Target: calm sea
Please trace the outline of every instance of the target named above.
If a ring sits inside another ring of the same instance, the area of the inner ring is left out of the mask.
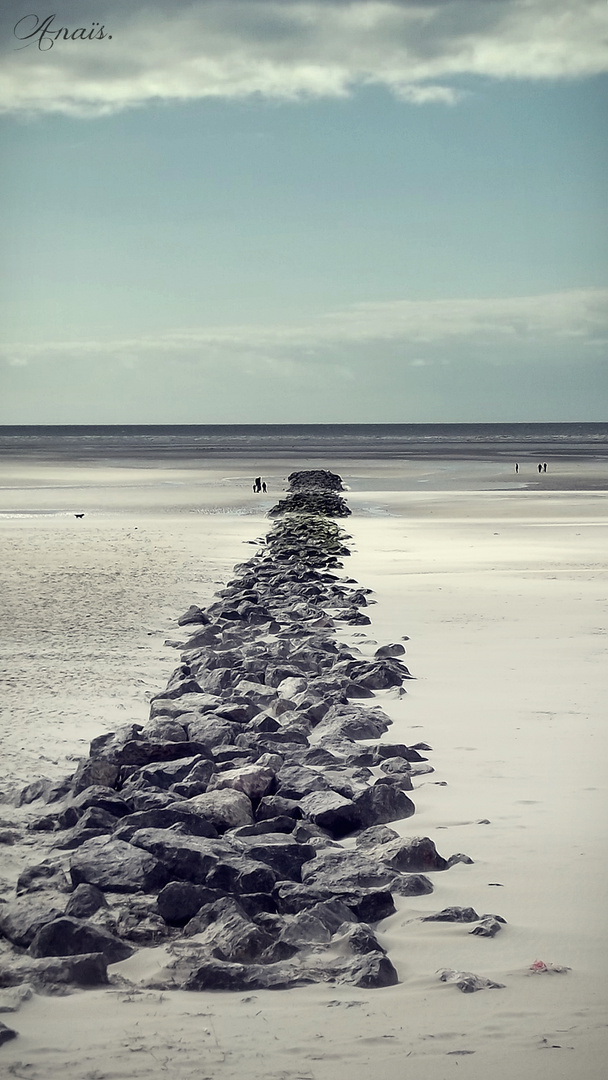
[[[402,459],[427,457],[518,457],[530,452],[541,457],[608,457],[608,425],[596,423],[521,423],[513,424],[238,425],[130,426],[0,426],[0,456],[22,456],[46,459],[211,459],[215,457],[256,458],[286,455],[330,460],[347,458]]]

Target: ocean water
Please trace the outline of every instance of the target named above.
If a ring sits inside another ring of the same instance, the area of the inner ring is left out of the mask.
[[[572,457],[604,460],[608,458],[608,423],[503,423],[497,424],[250,425],[118,426],[0,426],[0,458],[23,457],[42,460],[199,460],[230,457],[241,459],[282,456],[336,460],[353,459],[400,460],[443,457],[491,459],[529,455],[541,458]]]

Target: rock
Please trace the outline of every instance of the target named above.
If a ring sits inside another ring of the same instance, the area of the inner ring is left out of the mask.
[[[115,832],[115,838],[128,841],[138,829],[144,829],[149,828],[166,830],[175,825],[180,825],[183,830],[195,836],[200,836],[212,839],[218,837],[218,832],[214,825],[186,800],[180,800],[172,803],[168,806],[138,811],[123,818]]]
[[[33,994],[33,988],[27,983],[23,983],[16,986],[8,988],[0,992],[0,1014],[7,1013],[17,1012],[25,1001],[30,1000]]]
[[[279,880],[301,881],[301,869],[304,863],[315,857],[316,851],[311,845],[298,843],[293,837],[283,834],[267,834],[263,836],[242,836],[234,837],[234,842],[255,861],[264,863],[271,867]]]
[[[391,723],[390,719],[379,706],[365,708],[350,705],[338,704],[332,706],[317,726],[316,732],[325,738],[333,736],[351,739],[377,739],[387,730]]]
[[[109,964],[125,960],[134,953],[134,949],[104,929],[69,916],[63,916],[45,925],[38,930],[29,947],[30,955],[37,958],[55,956],[61,957],[94,953],[102,953]]]
[[[55,847],[62,850],[74,849],[79,846],[86,840],[113,832],[117,824],[117,817],[95,805],[86,809],[74,827],[59,838],[55,843]]]
[[[214,868],[218,860],[214,842],[203,838],[171,829],[144,828],[134,832],[130,842],[135,847],[151,854],[164,870],[164,881],[176,880],[189,881],[198,884],[204,884],[210,871]]]
[[[17,1037],[17,1032],[2,1022],[0,1022],[0,1046],[9,1041]]]
[[[208,618],[200,608],[195,605],[191,605],[185,613],[177,619],[178,626],[182,626],[192,624],[205,624],[209,622]]]
[[[27,893],[40,892],[50,887],[63,892],[69,891],[70,884],[61,865],[48,859],[42,862],[28,867],[20,873],[17,880],[16,887],[17,896]]]
[[[206,928],[199,931],[198,942],[202,950],[222,961],[252,964],[273,945],[273,938],[249,919],[242,907],[234,898],[224,898],[212,904],[204,906],[197,917],[197,921],[202,927],[206,922]]]
[[[72,857],[70,871],[73,884],[87,883],[96,886],[103,891],[125,893],[150,891],[165,884],[168,880],[166,868],[150,853],[121,840],[98,838],[87,841]]]
[[[119,774],[119,765],[103,757],[98,758],[90,758],[80,763],[74,776],[73,783],[73,792],[77,794],[92,786],[99,786],[114,787]]]
[[[206,713],[211,712],[221,704],[221,699],[215,694],[200,691],[196,693],[182,694],[177,699],[161,695],[151,699],[149,722],[158,719],[163,719],[184,722],[179,719],[186,716],[199,717]]]
[[[439,912],[422,918],[422,921],[457,922],[464,922],[466,923],[478,921],[479,917],[473,908],[469,907],[448,907]]]
[[[278,789],[277,794],[283,798],[299,801],[304,797],[314,792],[329,790],[329,786],[321,774],[310,768],[295,765],[283,767],[277,775]]]
[[[233,744],[240,731],[240,725],[221,718],[213,713],[206,713],[188,721],[187,728],[189,738],[204,746],[209,751],[217,747],[229,744]]]
[[[340,839],[356,830],[361,824],[361,817],[355,803],[334,791],[314,791],[300,799],[300,804],[305,816],[322,828],[327,830],[333,838]]]
[[[300,805],[295,799],[288,799],[278,795],[263,796],[256,808],[255,813],[256,821],[261,821],[278,816],[288,816],[295,820],[301,819],[303,815]]]
[[[361,828],[366,828],[370,826],[396,820],[406,819],[415,813],[415,806],[405,793],[398,787],[376,783],[360,794],[355,795],[353,800],[359,815]]]
[[[370,748],[373,765],[381,764],[384,760],[396,757],[404,759],[408,762],[420,762],[428,760],[421,756],[417,748],[409,747],[404,744],[397,744],[380,742],[377,746]]]
[[[473,861],[470,857],[465,854],[458,853],[450,856],[447,861],[446,868],[450,868],[454,865],[461,863],[468,865],[472,865]]]
[[[368,849],[366,853],[371,857],[375,857],[391,868],[409,873],[424,872],[443,870],[447,868],[447,861],[438,854],[434,843],[429,837],[416,837],[414,838],[399,838],[380,844],[374,849]]]
[[[481,916],[479,924],[471,929],[469,933],[477,936],[490,937],[494,937],[502,928],[506,921],[499,915],[485,915]]]
[[[220,833],[239,826],[253,823],[253,814],[251,802],[243,792],[227,788],[209,792],[195,797],[187,801],[188,806],[211,822]]]
[[[93,807],[103,810],[117,818],[129,813],[130,807],[122,796],[114,790],[108,787],[100,785],[92,785],[74,798],[59,814],[58,820],[61,827],[66,828],[74,826],[88,808]]]
[[[183,742],[188,741],[188,737],[184,726],[177,721],[169,718],[160,716],[147,721],[142,730],[142,734],[151,741],[160,741]]]
[[[85,988],[108,985],[107,962],[101,953],[68,957],[35,958],[25,957],[6,963],[0,963],[0,987],[15,986],[26,982],[31,983],[35,990],[42,992],[62,992],[65,987],[72,985]]]
[[[220,894],[215,890],[186,881],[171,881],[159,892],[157,904],[159,913],[167,924],[174,926],[183,926],[194,917],[203,905],[213,903],[220,898]]]
[[[0,905],[0,932],[11,942],[18,947],[27,948],[41,927],[63,914],[62,908],[58,905],[56,897],[35,896],[25,895],[9,901],[5,904]]]
[[[295,946],[298,950],[313,944],[328,944],[332,935],[327,926],[313,913],[312,909],[307,909],[289,917],[287,922],[280,936],[279,940]]]
[[[484,989],[495,988],[504,988],[504,984],[501,984],[470,972],[458,971],[451,969],[445,969],[440,974],[441,981],[449,983],[454,983],[464,993],[469,993]]]
[[[82,883],[77,886],[72,893],[66,906],[65,913],[66,916],[72,916],[79,919],[87,918],[94,914],[101,908],[108,906],[103,892],[95,886],[86,883]]]
[[[400,643],[394,643],[382,646],[377,649],[374,654],[377,658],[382,659],[390,657],[398,657],[404,655],[406,651],[404,646]]]
[[[216,773],[211,780],[208,789],[210,791],[226,788],[230,788],[243,793],[251,800],[257,800],[269,794],[275,784],[275,774],[271,769],[256,764],[252,764]]]
[[[363,856],[355,851],[332,847],[326,850],[318,851],[315,858],[305,863],[302,868],[302,880],[304,884],[321,885],[334,890],[334,892],[352,889],[385,887],[390,889],[398,876],[387,867],[378,862]]]
[[[386,951],[379,943],[370,927],[361,923],[356,924],[344,924],[332,939],[332,946],[344,952],[356,955],[363,955],[371,953],[381,953],[386,955]]]

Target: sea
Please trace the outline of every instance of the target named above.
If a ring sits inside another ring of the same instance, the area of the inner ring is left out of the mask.
[[[608,459],[608,424],[596,423],[453,423],[449,424],[330,424],[276,425],[119,425],[97,426],[0,426],[0,458],[22,457],[41,460],[186,460],[191,461],[219,458],[252,459],[286,456],[291,458],[335,460],[355,459],[400,460],[443,457],[491,459],[530,455],[541,458],[584,458],[602,460]]]

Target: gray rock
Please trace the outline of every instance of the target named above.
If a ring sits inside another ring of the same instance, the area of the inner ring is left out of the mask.
[[[213,903],[220,898],[220,894],[215,890],[186,881],[170,881],[159,893],[157,902],[159,913],[167,924],[174,926],[183,926],[192,919],[203,905]]]
[[[263,836],[245,836],[241,835],[232,839],[248,856],[256,861],[264,863],[271,867],[279,880],[301,881],[301,867],[317,854],[311,845],[298,843],[292,836],[283,834],[267,834]]]
[[[354,802],[332,790],[311,792],[300,800],[300,804],[306,817],[322,828],[328,831],[334,839],[340,839],[356,830],[361,824],[361,816]]]
[[[4,904],[0,905],[0,932],[11,942],[18,947],[27,948],[41,927],[63,914],[63,905],[59,906],[56,897],[39,894],[34,897],[30,895],[21,896]]]
[[[150,853],[165,870],[165,881],[176,879],[201,884],[205,883],[210,870],[214,868],[218,860],[215,843],[205,838],[169,829],[144,828],[134,832],[130,842],[137,849]]]
[[[445,969],[440,974],[441,981],[455,984],[464,993],[469,993],[484,989],[497,988],[504,988],[504,985],[473,973],[451,969]]]
[[[107,962],[101,953],[67,957],[36,958],[25,957],[12,961],[0,963],[0,987],[15,986],[28,981],[39,992],[63,992],[66,986],[72,985],[84,988],[108,985]]]
[[[228,788],[209,792],[195,797],[187,801],[188,806],[211,822],[220,833],[239,826],[254,823],[251,801],[243,792]]]
[[[353,801],[359,814],[361,827],[366,828],[373,825],[386,823],[390,821],[405,819],[415,814],[415,805],[399,787],[377,783],[360,794],[355,795]]]
[[[107,906],[107,903],[103,892],[95,886],[83,883],[77,886],[71,894],[65,909],[65,915],[71,916],[81,919],[90,917],[100,909]]]
[[[17,880],[16,887],[17,896],[28,893],[40,892],[50,888],[63,892],[69,892],[70,884],[61,865],[48,859],[39,863],[26,867],[20,874]]]
[[[275,784],[275,773],[269,768],[255,764],[251,764],[217,773],[211,778],[208,789],[210,791],[227,788],[242,792],[251,800],[256,800],[270,794]]]
[[[37,958],[55,956],[61,957],[94,953],[102,953],[109,964],[125,960],[134,953],[134,949],[103,928],[82,921],[70,916],[63,916],[45,925],[38,930],[29,947],[30,955]]]
[[[453,906],[443,909],[439,912],[422,918],[422,921],[445,922],[477,922],[479,917],[473,908]]]
[[[17,1032],[2,1022],[0,1022],[0,1046],[13,1039],[17,1037]]]
[[[150,891],[165,884],[168,880],[166,868],[151,854],[121,840],[98,838],[87,841],[72,857],[70,871],[72,881],[75,886],[81,883],[93,884],[103,891],[126,893]]]

